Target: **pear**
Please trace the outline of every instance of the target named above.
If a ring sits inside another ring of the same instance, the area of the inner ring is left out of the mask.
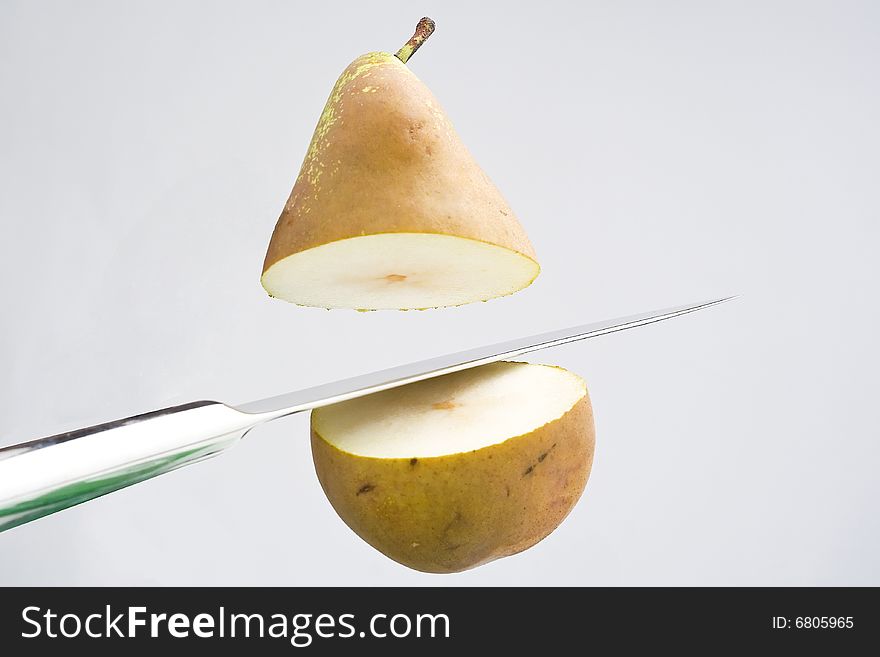
[[[277,222],[265,259],[261,283],[271,296],[305,306],[367,310],[386,309],[420,309],[460,305],[508,295],[529,285],[540,272],[531,244],[514,213],[462,143],[436,98],[404,63],[433,31],[433,21],[422,18],[412,39],[394,55],[383,52],[368,53],[353,61],[337,80],[321,116],[291,194]]]
[[[413,569],[434,573],[456,572],[525,550],[551,533],[569,513],[583,492],[592,465],[595,437],[592,411],[586,385],[580,377],[560,368],[523,363],[499,362],[388,390],[312,411],[312,450],[317,476],[332,506],[345,523],[365,541],[390,558]]]

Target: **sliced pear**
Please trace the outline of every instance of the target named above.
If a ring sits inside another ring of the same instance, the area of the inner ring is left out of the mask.
[[[422,19],[412,40],[395,55],[379,52],[359,56],[342,74],[328,99],[292,191],[276,225],[265,259],[261,281],[269,295],[302,305],[331,308],[378,309],[419,309],[458,305],[508,295],[529,285],[540,270],[527,235],[501,194],[475,162],[431,91],[403,63],[434,28],[432,21]]]
[[[510,294],[529,284],[537,272],[533,262],[508,249],[484,242],[445,235],[418,233],[390,233],[341,240],[307,250],[278,262],[263,275],[263,285],[276,297],[295,300],[301,305],[331,308],[382,309],[420,309],[461,305],[480,299],[489,299]]]
[[[311,416],[313,460],[320,483],[337,514],[362,539],[392,559],[417,570],[438,573],[458,572],[527,549],[548,535],[564,520],[584,490],[592,463],[595,437],[592,411],[586,385],[580,377],[561,368],[504,361],[443,376],[315,410]]]

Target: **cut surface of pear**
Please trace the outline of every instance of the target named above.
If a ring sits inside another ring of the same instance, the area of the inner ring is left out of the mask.
[[[306,306],[371,310],[394,309],[421,309],[454,306],[509,295],[530,284],[538,273],[537,263],[511,250],[481,241],[447,235],[424,233],[387,233],[340,240],[301,252],[275,263],[263,275],[263,286],[273,296]]]
[[[377,52],[360,56],[341,74],[324,108],[292,192],[278,220],[265,257],[261,282],[271,296],[305,306],[363,309],[420,309],[459,305],[508,295],[529,285],[540,270],[527,235],[504,198],[464,146],[438,101],[400,58],[389,53]]]
[[[313,412],[313,428],[325,439],[341,450],[358,456],[380,458],[439,457],[482,449],[531,432],[561,417],[586,395],[586,386],[580,377],[557,367],[508,362],[501,362],[474,368],[373,394],[319,409]]]
[[[522,363],[500,362],[450,374],[322,408],[312,412],[312,453],[319,481],[338,515],[365,541],[394,560],[421,571],[442,573],[464,570],[524,550],[544,538],[560,524],[582,494],[592,463],[595,440],[592,411],[585,383],[580,377],[560,368]]]

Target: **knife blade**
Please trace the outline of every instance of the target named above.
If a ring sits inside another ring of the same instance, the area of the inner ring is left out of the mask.
[[[233,445],[255,426],[288,415],[529,353],[538,350],[634,328],[684,315],[717,305],[736,297],[724,298],[631,315],[520,338],[420,361],[235,406],[213,401],[198,401],[14,445],[0,449],[0,532],[10,528],[218,454]]]

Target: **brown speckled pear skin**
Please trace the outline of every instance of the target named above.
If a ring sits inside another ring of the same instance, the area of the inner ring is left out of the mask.
[[[264,261],[263,272],[276,262],[295,253],[345,238],[384,233],[436,233],[469,238],[501,246],[535,259],[534,252],[526,234],[502,196],[467,151],[432,93],[399,59],[387,53],[369,53],[355,60],[338,79],[319,121],[296,183],[277,223]]]
[[[450,573],[464,570],[525,550],[547,536],[564,520],[583,492],[592,466],[595,441],[594,421],[589,396],[585,395],[564,415],[530,433],[475,451],[439,457],[386,459],[356,456],[339,450],[316,433],[312,424],[312,450],[317,476],[331,504],[346,524],[369,544],[392,559],[411,568],[429,573]]]

